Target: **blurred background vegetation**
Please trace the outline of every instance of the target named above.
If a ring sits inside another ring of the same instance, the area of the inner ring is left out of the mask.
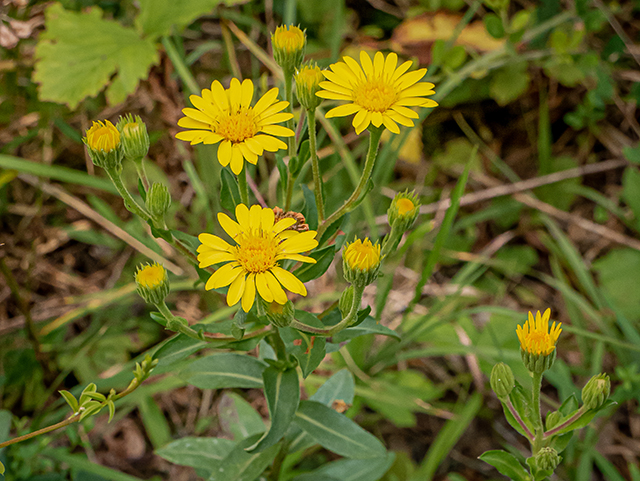
[[[261,93],[280,79],[268,56],[270,34],[281,22],[306,28],[309,57],[325,67],[344,54],[391,50],[428,68],[440,106],[428,114],[420,127],[386,138],[374,173],[375,189],[342,227],[346,234],[385,235],[387,206],[396,191],[415,188],[423,202],[423,216],[384,270],[386,275],[364,293],[378,321],[401,334],[401,341],[366,335],[351,341],[347,354],[332,353],[305,383],[309,395],[331,374],[346,366],[356,377],[355,399],[346,414],[381,438],[397,457],[383,479],[387,481],[499,479],[498,472],[476,459],[484,450],[504,448],[521,456],[527,446],[505,423],[499,403],[488,388],[487,374],[497,360],[511,364],[520,383],[531,383],[520,361],[515,328],[529,310],[552,308],[552,319],[563,322],[556,363],[543,386],[546,409],[555,409],[592,375],[605,370],[612,376],[615,406],[572,440],[556,477],[565,480],[640,480],[640,239],[640,130],[637,107],[640,97],[640,1],[416,0],[117,1],[65,0],[58,2],[2,0],[0,14],[0,439],[52,424],[68,414],[58,390],[76,391],[94,381],[101,392],[127,384],[133,363],[167,337],[135,293],[132,274],[138,262],[161,260],[173,275],[170,303],[176,314],[190,320],[220,321],[232,315],[221,297],[194,285],[195,273],[170,247],[149,237],[147,226],[126,211],[112,186],[88,159],[80,139],[93,120],[138,113],[149,127],[152,143],[147,168],[151,179],[168,183],[174,200],[170,226],[193,235],[214,229],[213,217],[220,209],[220,169],[212,145],[192,148],[173,138],[187,97],[219,78],[225,86],[233,75],[253,79]],[[173,439],[185,436],[233,436],[238,412],[254,409],[265,417],[267,408],[259,390],[202,391],[161,370],[121,404],[112,424],[106,416],[0,451],[8,480],[109,479],[196,479],[194,469],[173,464],[155,452]],[[319,137],[329,210],[341,204],[356,181],[367,139],[355,136],[347,118],[331,127],[323,120]],[[318,312],[338,299],[344,285],[339,265],[309,285],[310,296],[299,304]],[[251,175],[269,206],[278,205],[275,158],[267,156]],[[478,150],[456,218],[445,218],[448,197],[477,146]],[[326,451],[313,451],[286,467],[283,480],[332,458]],[[296,188],[294,207],[304,209],[303,191]],[[308,171],[299,176],[303,184],[312,178]],[[135,192],[135,170],[127,173]]]

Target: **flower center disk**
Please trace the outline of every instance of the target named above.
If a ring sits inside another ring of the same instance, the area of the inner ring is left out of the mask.
[[[392,106],[397,99],[397,95],[392,86],[380,79],[370,79],[354,87],[353,92],[353,99],[354,103],[371,112],[385,112]]]
[[[276,262],[277,248],[278,244],[275,238],[271,236],[266,236],[263,234],[257,235],[253,233],[246,233],[238,240],[240,245],[234,247],[237,260],[246,271],[252,273],[263,273],[276,266]]]
[[[258,129],[257,128],[255,118],[253,112],[247,109],[242,109],[235,113],[228,113],[220,118],[219,117],[216,132],[228,140],[234,143],[239,143],[244,141],[245,139],[254,137]]]

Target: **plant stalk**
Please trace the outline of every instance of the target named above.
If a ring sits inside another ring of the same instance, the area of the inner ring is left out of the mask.
[[[247,180],[246,175],[246,164],[243,160],[243,165],[242,170],[238,176],[238,184],[241,198],[241,202],[245,205],[249,207],[249,192]]]
[[[319,163],[317,152],[316,125],[316,118],[315,109],[307,111],[308,123],[309,145],[312,164],[312,169],[314,184],[314,190],[316,203],[318,214],[318,224],[321,224],[324,220],[324,204],[322,190],[322,180],[320,172]]]
[[[123,199],[125,207],[132,213],[142,218],[145,222],[152,221],[152,217],[135,201],[122,181],[120,174],[114,169],[106,169],[107,174]]]

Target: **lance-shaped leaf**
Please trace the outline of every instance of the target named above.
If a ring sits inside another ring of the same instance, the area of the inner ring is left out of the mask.
[[[529,481],[530,477],[525,469],[515,457],[509,453],[501,450],[492,450],[484,453],[478,458],[495,467],[500,473],[514,481]]]
[[[213,389],[237,387],[242,388],[257,388],[262,387],[262,371],[266,368],[267,364],[247,355],[231,353],[216,354],[199,359],[181,372],[181,376],[190,384],[202,389]]]
[[[386,449],[379,440],[347,417],[320,403],[313,401],[302,401],[295,418],[296,425],[305,431],[322,446],[331,451],[343,456],[357,459],[381,457],[386,455]]]
[[[297,370],[293,368],[281,371],[274,367],[268,367],[263,373],[264,390],[268,405],[271,421],[271,425],[269,429],[259,441],[254,445],[248,448],[246,452],[260,452],[276,444],[284,435],[294,417],[299,403],[300,391]]]
[[[213,472],[208,481],[255,481],[264,471],[273,460],[280,449],[277,444],[261,452],[247,453],[245,448],[252,445],[259,439],[260,434],[249,437],[237,444]]]
[[[160,448],[155,451],[157,455],[175,464],[203,469],[212,472],[218,468],[221,462],[227,457],[234,447],[236,443],[227,439],[206,437],[202,438],[192,437],[185,437]]]

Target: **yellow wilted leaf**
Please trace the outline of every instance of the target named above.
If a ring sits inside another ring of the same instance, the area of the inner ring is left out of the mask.
[[[419,56],[421,63],[429,63],[430,48],[424,48],[438,40],[449,40],[462,17],[461,15],[443,12],[432,13],[426,14],[404,21],[395,29],[391,39],[392,49],[401,50],[405,53]],[[464,28],[454,43],[480,51],[491,51],[501,48],[505,41],[496,39],[489,35],[481,21],[471,23]]]

